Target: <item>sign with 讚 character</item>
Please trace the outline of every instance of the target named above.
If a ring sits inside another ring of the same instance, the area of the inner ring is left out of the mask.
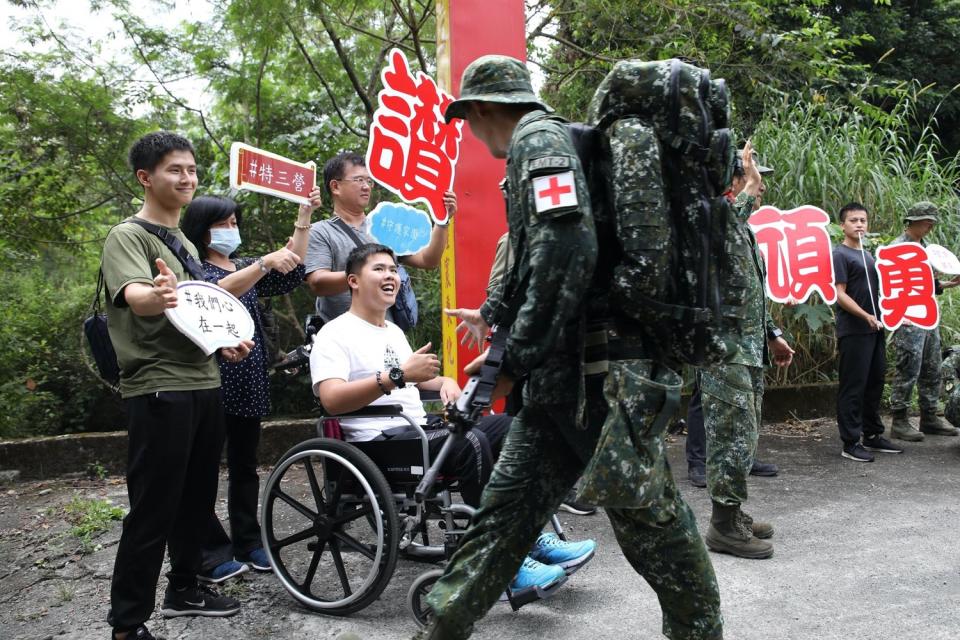
[[[205,355],[210,355],[222,347],[235,347],[243,340],[251,340],[254,335],[254,325],[253,320],[243,303],[227,291],[212,283],[197,281],[184,281],[177,284],[178,303],[176,307],[165,309],[164,313],[174,326],[204,351]]]
[[[452,189],[460,146],[463,122],[458,119],[448,124],[442,115],[453,97],[439,89],[434,80],[421,71],[415,77],[410,70],[408,60],[401,50],[393,49],[388,56],[389,64],[381,72],[383,88],[378,95],[378,107],[374,114],[366,157],[367,170],[376,181],[408,203],[423,202],[436,224],[446,224],[448,215],[443,200],[443,192]]]
[[[305,163],[300,163],[240,142],[236,142],[231,145],[230,158],[230,181],[233,188],[247,190],[277,197],[300,204],[310,204],[309,195],[316,183],[316,164],[312,161]]]
[[[432,229],[431,217],[421,210],[406,204],[386,202],[381,202],[367,217],[370,235],[378,242],[391,248],[397,256],[405,256],[414,254],[429,245]]]

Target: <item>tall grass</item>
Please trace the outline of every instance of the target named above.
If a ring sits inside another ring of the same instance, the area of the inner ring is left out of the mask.
[[[858,200],[870,210],[870,231],[879,234],[877,242],[885,242],[899,234],[903,227],[902,215],[916,201],[929,200],[940,206],[941,221],[927,238],[960,254],[960,199],[956,190],[960,184],[960,157],[947,157],[936,133],[935,119],[917,128],[914,117],[917,92],[904,92],[889,114],[869,114],[845,105],[787,100],[771,106],[752,137],[763,163],[775,167],[775,173],[768,182],[765,202],[785,210],[805,204],[816,205],[834,216],[845,203]],[[792,309],[774,308],[773,315],[785,324],[798,351],[797,363],[786,372],[774,373],[773,384],[811,382],[835,377],[833,326],[829,310],[815,302]],[[938,299],[941,306],[941,332],[945,345],[960,341],[960,307],[954,299],[957,294],[952,289]],[[920,129],[920,136],[910,134]]]

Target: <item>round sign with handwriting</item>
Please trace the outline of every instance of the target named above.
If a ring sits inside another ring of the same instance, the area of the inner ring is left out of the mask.
[[[243,303],[227,291],[212,283],[197,281],[184,281],[177,284],[178,303],[176,307],[165,309],[164,313],[174,326],[202,349],[206,355],[210,355],[222,347],[235,347],[243,340],[252,340],[254,333],[254,322]]]
[[[934,244],[928,244],[926,248],[928,259],[933,269],[939,272],[950,275],[956,275],[960,274],[960,260],[948,249],[940,245]]]

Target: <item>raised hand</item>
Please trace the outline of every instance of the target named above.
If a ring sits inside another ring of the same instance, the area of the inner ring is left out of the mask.
[[[263,256],[264,265],[270,270],[275,270],[283,274],[288,273],[297,267],[302,261],[300,257],[292,250],[293,242],[292,238],[288,240],[285,247],[269,254]]]
[[[163,309],[177,307],[177,278],[175,274],[167,265],[163,259],[157,258],[155,262],[159,273],[154,279],[154,286],[151,293]]]
[[[457,309],[444,309],[444,313],[449,316],[454,317],[460,320],[456,330],[458,334],[463,333],[460,343],[470,348],[480,348],[490,331],[490,327],[482,317],[478,309],[467,309],[459,308]]]
[[[404,375],[404,380],[407,382],[416,383],[431,380],[439,375],[440,367],[440,362],[436,354],[430,353],[433,344],[429,342],[417,350],[401,365]]]

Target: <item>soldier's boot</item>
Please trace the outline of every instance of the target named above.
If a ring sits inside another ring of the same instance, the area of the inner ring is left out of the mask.
[[[743,523],[752,533],[755,538],[764,539],[770,539],[774,534],[774,529],[771,523],[760,521],[756,521],[749,515],[741,510],[740,515]]]
[[[754,536],[749,528],[745,524],[742,518],[739,505],[729,506],[713,503],[713,508],[710,525],[704,539],[709,549],[716,552],[721,552],[749,559],[764,559],[773,556],[773,545]]]
[[[907,416],[907,408],[894,410],[892,414],[891,433],[892,437],[906,441],[913,442],[923,441],[925,435],[912,426]]]
[[[929,412],[921,410],[920,419],[920,424],[919,429],[922,434],[950,436],[957,436],[960,432],[955,427],[946,425],[935,412]]]

